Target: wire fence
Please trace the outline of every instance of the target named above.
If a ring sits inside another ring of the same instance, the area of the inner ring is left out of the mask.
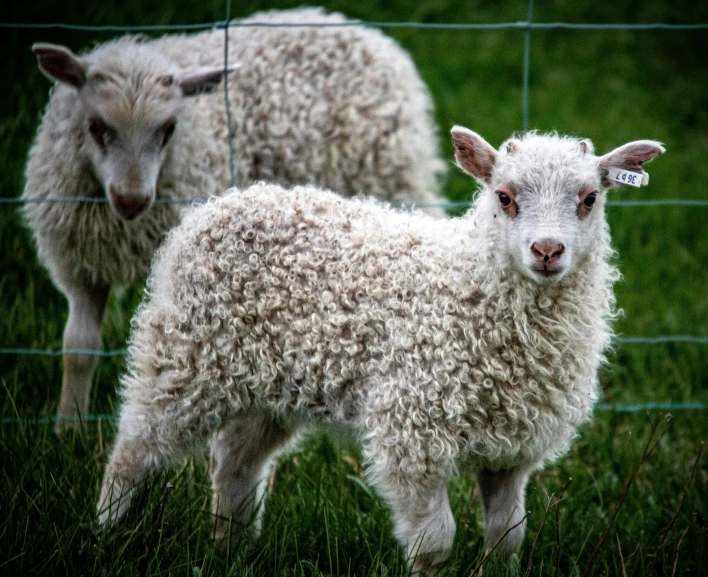
[[[692,199],[667,198],[663,199],[629,200],[608,200],[605,205],[612,208],[617,207],[631,208],[642,207],[682,206],[699,207],[708,207],[708,199]],[[76,202],[101,204],[109,201],[104,197],[60,197],[28,198],[14,197],[12,198],[0,198],[0,205],[17,205],[39,203],[72,203]],[[394,201],[389,203],[395,207],[408,208],[422,208],[437,207],[450,210],[471,208],[472,201],[451,201],[432,203],[411,203],[403,201]],[[201,204],[207,201],[207,199],[155,199],[154,204],[167,204],[186,205]]]
[[[629,413],[639,413],[651,411],[699,411],[708,410],[708,403],[694,402],[673,403],[669,402],[648,402],[650,403],[622,404],[599,403],[595,405],[594,410],[602,412]],[[54,424],[58,422],[89,423],[96,423],[101,422],[112,423],[116,421],[116,415],[108,413],[102,414],[90,414],[79,416],[67,416],[33,417],[26,418],[20,417],[6,417],[0,418],[0,425],[8,425],[12,424],[33,426]]]
[[[658,30],[691,31],[708,29],[708,23],[592,23],[534,22],[534,0],[529,0],[526,21],[491,23],[435,23],[353,20],[334,23],[275,23],[231,21],[231,0],[226,0],[225,20],[206,23],[188,24],[120,26],[110,25],[97,26],[66,23],[0,23],[0,29],[58,29],[80,31],[109,32],[192,32],[217,29],[224,29],[224,69],[228,70],[228,29],[243,27],[292,28],[315,27],[323,28],[361,26],[386,29],[402,28],[432,30],[465,31],[517,30],[523,33],[522,103],[522,130],[529,130],[529,84],[531,53],[531,31],[536,30],[615,30],[648,31]],[[634,412],[653,410],[708,410],[708,403],[686,402],[682,403],[645,403],[624,405],[601,403],[595,406],[597,411]],[[125,356],[126,349],[107,350],[61,350],[25,348],[0,348],[0,355],[27,355],[57,357],[67,354],[81,354],[105,358]],[[619,345],[654,345],[672,343],[708,344],[708,336],[686,335],[618,336],[613,342]],[[612,200],[605,204],[612,208],[679,206],[708,208],[708,199],[665,198],[645,200]],[[49,197],[41,199],[0,198],[0,205],[8,206],[39,202],[69,203],[73,202],[106,203],[106,197]],[[228,74],[224,74],[224,88],[230,156],[231,185],[234,185],[234,155],[228,93]],[[424,204],[394,203],[398,206],[408,208],[441,207],[448,210],[466,209],[472,205],[470,201]],[[37,418],[3,417],[1,423],[49,424],[68,419],[55,417]],[[205,202],[205,199],[188,200],[156,199],[155,204],[193,204]],[[88,422],[113,420],[113,415],[84,415],[80,420]]]

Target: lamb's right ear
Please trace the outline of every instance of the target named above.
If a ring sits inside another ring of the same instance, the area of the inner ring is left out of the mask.
[[[86,83],[86,68],[81,59],[66,47],[52,44],[42,43],[37,43],[32,46],[32,50],[37,57],[40,70],[48,77],[53,80],[59,81],[70,85],[80,89]]]
[[[222,67],[205,68],[183,74],[177,80],[184,96],[190,96],[212,90],[219,84],[226,73],[229,74],[243,66],[239,61],[231,65],[226,69]]]
[[[476,133],[462,126],[454,126],[451,130],[457,164],[460,168],[483,183],[490,184],[492,173],[496,157],[496,151],[486,140]]]

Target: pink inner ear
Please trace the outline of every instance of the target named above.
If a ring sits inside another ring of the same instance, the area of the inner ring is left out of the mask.
[[[85,71],[81,63],[67,50],[59,48],[47,47],[35,47],[33,50],[37,56],[39,65],[48,75],[57,80],[79,88],[85,83],[86,79]]]
[[[495,152],[493,148],[481,138],[475,138],[474,134],[463,132],[452,132],[453,143],[455,147],[455,155],[458,166],[473,176],[485,182],[490,182],[495,159]]]
[[[622,146],[609,153],[601,158],[601,164],[604,168],[615,167],[633,171],[642,172],[642,164],[652,159],[666,150],[658,142],[650,141],[636,141]]]

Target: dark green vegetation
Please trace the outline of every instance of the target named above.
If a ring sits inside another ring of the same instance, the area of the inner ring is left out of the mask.
[[[155,478],[117,529],[102,538],[96,531],[93,511],[106,446],[112,438],[112,425],[89,424],[87,433],[60,443],[47,425],[0,425],[0,572],[7,575],[41,574],[308,575],[404,575],[407,568],[391,535],[387,510],[363,483],[356,449],[335,447],[324,437],[309,441],[301,454],[281,461],[268,505],[265,532],[253,547],[243,547],[228,561],[213,552],[206,461],[200,458]],[[662,415],[597,413],[567,457],[532,479],[528,492],[529,527],[521,558],[507,568],[493,561],[484,565],[484,575],[524,573],[531,557],[533,574],[571,574],[648,575],[659,549],[654,574],[700,574],[708,565],[708,459],[704,456],[675,519],[701,440],[708,438],[708,412],[678,410],[667,423]],[[614,199],[705,198],[708,175],[708,33],[664,31],[537,31],[531,37],[530,126],[591,137],[600,153],[632,139],[651,138],[665,142],[668,152],[650,165],[651,187],[613,192]],[[619,304],[626,313],[616,327],[625,335],[708,334],[708,208],[687,207],[609,208],[609,219],[624,278],[617,286]],[[521,126],[522,31],[389,30],[413,55],[434,96],[447,159],[453,157],[446,133],[454,122],[471,127],[495,145]],[[14,198],[22,192],[25,157],[50,87],[38,71],[29,48],[34,41],[62,42],[77,50],[109,38],[113,33],[3,29],[0,102],[0,196]],[[59,349],[67,305],[37,263],[29,236],[20,223],[14,205],[0,205],[0,346]],[[617,403],[652,401],[708,401],[708,346],[700,344],[618,345],[601,377],[606,401]],[[4,5],[2,21],[116,25],[207,22],[224,19],[223,0],[128,0],[118,3],[43,0]],[[336,0],[326,6],[366,20],[441,22],[500,22],[525,20],[526,2],[427,0],[364,0],[355,3]],[[708,3],[639,1],[578,3],[557,0],[537,3],[534,19],[540,22],[708,22]],[[1,416],[53,416],[59,391],[61,364],[56,358],[0,355]],[[453,477],[449,491],[459,530],[448,575],[469,575],[483,558],[477,490],[468,474]],[[104,348],[123,348],[131,313],[140,296],[139,286],[112,298],[104,324]],[[101,361],[92,407],[96,413],[112,413],[116,404],[115,388],[122,360]],[[612,528],[605,532],[650,434],[650,420],[661,421],[658,444],[636,476]],[[451,166],[446,192],[454,200],[470,199],[475,185]],[[233,17],[250,13],[266,2],[234,2]],[[560,492],[572,476],[559,507],[552,506],[543,525],[549,495]],[[594,559],[591,554],[606,532],[604,542]],[[299,5],[295,2],[277,2],[279,8]]]

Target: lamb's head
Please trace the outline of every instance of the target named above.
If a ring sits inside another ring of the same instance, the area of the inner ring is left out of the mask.
[[[451,131],[458,166],[481,183],[483,188],[477,203],[492,221],[491,226],[500,233],[497,238],[503,240],[495,250],[507,251],[510,263],[519,271],[538,283],[555,283],[575,269],[578,263],[602,248],[599,244],[605,224],[604,209],[606,190],[619,184],[610,179],[610,171],[614,168],[638,173],[637,180],[641,180],[643,174],[642,163],[665,151],[658,142],[646,140],[631,142],[601,157],[595,156],[590,140],[531,133],[507,140],[497,151],[474,131],[456,125]]]
[[[104,45],[82,57],[78,57],[65,47],[48,44],[35,44],[32,49],[37,56],[40,69],[51,79],[68,86],[76,91],[76,103],[72,125],[77,128],[77,153],[83,156],[101,185],[116,216],[126,220],[131,220],[148,210],[154,201],[161,168],[168,154],[174,132],[179,130],[179,120],[186,106],[186,97],[218,84],[224,75],[224,67],[184,71],[148,45],[126,39]]]

